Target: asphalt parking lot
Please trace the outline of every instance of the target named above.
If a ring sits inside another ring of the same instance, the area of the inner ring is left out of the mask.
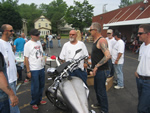
[[[109,107],[109,113],[136,113],[137,111],[137,104],[138,100],[136,84],[134,73],[137,67],[138,63],[137,59],[138,57],[138,55],[131,52],[132,51],[127,50],[125,53],[125,62],[123,68],[124,77],[125,87],[124,89],[117,90],[112,87],[111,88],[107,93],[108,97]],[[45,105],[41,105],[39,106],[39,110],[36,111],[32,109],[30,105],[31,97],[30,86],[30,82],[26,84],[22,84],[19,88],[17,92],[17,95],[19,99],[19,106],[21,113],[67,113],[66,111],[62,111],[53,106],[46,97],[44,92],[43,95],[43,100],[47,101],[47,104]],[[61,48],[58,48],[57,45],[57,40],[53,40],[54,48],[52,49],[46,49],[46,53],[48,53],[51,57],[51,55],[55,55],[58,56],[61,50]],[[89,89],[90,89],[89,102],[89,106],[93,103],[97,103],[93,86],[90,86]],[[45,85],[45,89],[53,82],[47,80],[48,76],[46,72],[45,75],[46,74],[45,80],[46,80]],[[91,47],[92,43],[91,42],[87,42],[85,43],[87,47],[89,52],[91,51]],[[68,40],[66,39],[61,39],[62,45]],[[99,113],[101,112],[97,109],[93,109],[97,112],[95,113]],[[56,66],[55,62],[52,62],[52,66]],[[25,74],[23,70],[23,77],[24,79],[26,74]],[[46,70],[48,67],[49,66],[46,66]]]

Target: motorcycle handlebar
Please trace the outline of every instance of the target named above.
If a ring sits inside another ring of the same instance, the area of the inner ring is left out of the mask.
[[[63,71],[59,77],[55,79],[56,81],[53,87],[54,91],[55,90],[58,88],[61,78],[62,80],[63,75],[67,74],[68,76],[67,70],[71,69],[70,68],[75,66],[76,65],[82,60],[86,58],[87,58],[87,56],[83,56],[78,59],[73,61],[73,63],[72,61],[70,65],[68,65],[68,67]]]

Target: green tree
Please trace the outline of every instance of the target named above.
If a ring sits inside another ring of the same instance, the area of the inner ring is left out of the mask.
[[[1,10],[0,17],[0,26],[3,24],[8,24],[12,25],[15,30],[20,30],[22,27],[22,19],[20,15],[15,9],[12,5],[13,4],[11,4],[7,2],[3,2],[1,3],[0,4],[0,12]]]
[[[134,4],[142,1],[144,0],[133,0],[132,4]]]
[[[1,0],[2,4],[6,2],[10,4],[14,7],[17,7],[18,3],[19,0],[13,0],[15,1],[11,0]]]
[[[67,10],[67,6],[66,2],[65,2],[62,0],[56,0],[52,1],[49,5],[43,4],[41,4],[40,8],[43,12],[44,15],[50,20],[52,24],[51,23],[52,28],[52,32],[54,33],[58,33],[59,32],[58,27],[59,26],[63,24],[63,20],[62,19],[65,14],[66,10]]]
[[[132,4],[132,1],[128,0],[121,0],[121,2],[119,6],[119,8],[122,8]]]
[[[34,24],[35,20],[41,16],[42,12],[38,7],[36,4],[33,3],[29,5],[27,4],[22,4],[18,6],[18,11],[20,14],[22,18],[26,19],[27,23],[28,33],[33,27],[34,29]]]
[[[93,11],[94,7],[91,5],[89,5],[88,0],[84,0],[83,3],[77,2],[79,1],[74,1],[75,6],[70,6],[67,11],[65,17],[66,22],[73,25],[71,26],[77,28],[82,32],[85,27],[89,27],[92,21]]]
[[[121,2],[119,6],[119,8],[122,8],[127,6],[133,4],[143,1],[144,0],[121,0]]]

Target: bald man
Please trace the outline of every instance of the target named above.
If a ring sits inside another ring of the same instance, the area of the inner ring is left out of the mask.
[[[81,56],[88,56],[88,52],[86,47],[84,43],[80,41],[77,40],[77,34],[76,30],[71,30],[69,34],[69,41],[65,43],[62,49],[59,57],[62,61],[63,62],[71,61],[73,58],[74,57],[74,58],[74,59],[78,59]],[[69,75],[74,76],[76,76],[82,79],[86,85],[87,75],[87,74],[85,70],[84,69],[84,61],[81,61],[79,65],[78,66],[79,68],[73,71],[74,72]],[[73,56],[75,55],[75,53],[78,49],[82,49],[83,50],[79,52],[78,55],[74,56],[76,57]]]
[[[10,38],[14,33],[13,28],[12,26],[8,24],[5,24],[1,26],[2,31],[3,29],[2,38],[0,40],[0,51],[4,57],[7,68],[7,72],[9,85],[13,91],[16,96],[16,87],[17,75],[17,71],[16,66],[14,52],[13,54],[12,48],[9,42],[8,42]],[[16,106],[12,107],[14,106],[10,106],[10,113],[20,113],[19,107],[17,105],[17,101],[15,104]],[[12,104],[11,99],[10,102],[9,100],[10,104]]]

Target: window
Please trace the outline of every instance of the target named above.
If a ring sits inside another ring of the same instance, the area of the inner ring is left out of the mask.
[[[45,26],[48,27],[48,23],[46,23]]]
[[[44,18],[42,18],[41,21],[44,21]]]
[[[41,24],[39,22],[39,27],[41,27]]]

